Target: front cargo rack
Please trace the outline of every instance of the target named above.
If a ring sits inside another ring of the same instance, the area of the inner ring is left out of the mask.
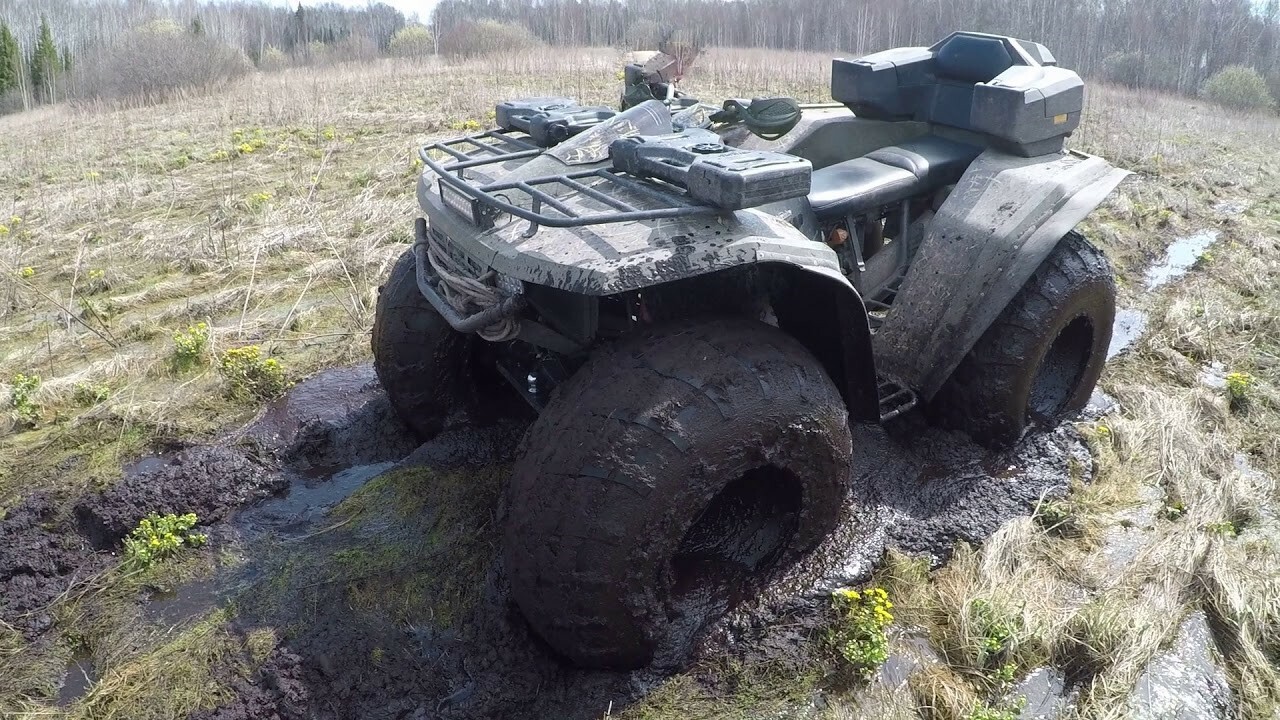
[[[471,215],[473,222],[482,229],[491,229],[500,215],[507,214],[530,222],[523,237],[532,237],[542,226],[560,228],[692,216],[725,211],[687,199],[683,190],[665,183],[634,177],[610,168],[585,169],[521,180],[503,180],[481,184],[465,178],[465,171],[536,157],[545,151],[512,131],[492,130],[423,146],[418,157],[438,176],[438,187],[443,203],[457,211]],[[576,192],[609,208],[605,211],[570,207],[551,193],[558,189],[565,192]],[[600,185],[610,185],[650,200],[656,207],[642,208],[600,190]],[[525,207],[512,201],[507,193],[518,190],[530,196],[530,207]],[[440,155],[452,158],[442,161]]]

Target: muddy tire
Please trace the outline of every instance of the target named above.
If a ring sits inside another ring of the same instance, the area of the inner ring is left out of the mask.
[[[1048,428],[1085,406],[1104,367],[1115,314],[1115,284],[1111,267],[1103,253],[1074,231],[1064,237],[957,368],[930,405],[934,416],[945,425],[965,431],[977,441],[993,447],[1007,446],[1020,438],[1029,422]]]
[[[559,390],[526,435],[508,493],[504,558],[513,597],[536,633],[568,659],[582,666],[630,669],[649,663],[659,645],[686,644],[731,601],[804,554],[833,529],[842,513],[850,468],[851,443],[847,412],[837,389],[814,358],[798,342],[774,327],[750,320],[720,320],[704,323],[682,322],[648,332],[599,351]]]
[[[474,403],[477,395],[477,382],[474,376],[475,337],[455,332],[422,295],[416,284],[416,267],[413,253],[411,249],[402,255],[392,269],[386,283],[380,288],[371,340],[375,371],[399,417],[424,441],[438,434],[449,415]]]

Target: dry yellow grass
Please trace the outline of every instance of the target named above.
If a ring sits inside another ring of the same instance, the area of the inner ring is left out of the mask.
[[[19,373],[40,374],[37,429],[0,435],[0,512],[35,487],[72,493],[117,478],[120,463],[159,440],[199,438],[255,410],[226,399],[212,364],[178,375],[168,368],[173,333],[200,321],[210,325],[210,354],[229,347],[260,343],[296,377],[333,364],[364,360],[376,286],[410,237],[417,145],[468,119],[484,123],[495,101],[523,95],[559,93],[609,105],[616,100],[619,54],[609,50],[556,50],[451,65],[397,61],[256,75],[216,96],[188,98],[152,108],[50,108],[0,119],[0,383]],[[1008,658],[1021,669],[1052,662],[1086,675],[1081,717],[1124,717],[1126,693],[1147,662],[1170,642],[1184,614],[1196,607],[1209,613],[1229,661],[1233,686],[1246,717],[1272,717],[1280,680],[1270,660],[1280,654],[1280,544],[1274,479],[1280,471],[1280,289],[1279,159],[1262,151],[1280,141],[1280,124],[1271,116],[1233,116],[1198,101],[1095,87],[1074,145],[1141,173],[1085,225],[1120,271],[1123,303],[1150,312],[1151,331],[1103,380],[1125,411],[1090,431],[1100,472],[1065,503],[1087,529],[1083,536],[1060,537],[1031,520],[1015,521],[932,577],[908,573],[896,583],[901,621],[918,624],[951,666],[930,669],[881,705],[901,717],[960,718],[993,684],[980,644],[993,616],[1011,627]],[[809,101],[824,100],[830,60],[824,55],[717,49],[699,62],[685,87],[711,98],[787,91]],[[661,719],[694,707],[734,717],[796,701],[812,674],[792,673],[783,678],[754,676],[763,690],[747,698],[705,698],[689,679],[677,678],[628,715]],[[1193,275],[1154,294],[1141,287],[1141,270],[1174,237],[1213,225],[1223,238]],[[1102,539],[1153,492],[1166,503],[1186,506],[1182,518],[1156,520],[1143,549],[1118,571],[1107,566]],[[1213,361],[1258,378],[1246,411],[1231,411],[1222,392],[1199,385],[1199,368]],[[85,699],[79,711],[108,707],[153,680],[146,654],[121,663],[142,663]],[[37,667],[21,642],[10,643],[0,627],[0,665]],[[828,708],[832,717],[859,717],[855,696]],[[1212,209],[1220,200],[1248,205],[1243,215],[1223,216]],[[156,657],[170,663],[182,644],[159,643]],[[98,387],[109,395],[86,403],[80,389]],[[1237,452],[1263,474],[1241,471]]]

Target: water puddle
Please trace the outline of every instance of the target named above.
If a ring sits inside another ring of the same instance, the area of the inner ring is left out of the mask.
[[[1201,369],[1199,373],[1199,381],[1205,386],[1211,389],[1220,390],[1227,388],[1227,374],[1225,366],[1221,363],[1217,362],[1213,362],[1208,366]]]
[[[1242,215],[1248,208],[1247,204],[1240,202],[1224,201],[1217,202],[1212,208],[1215,213],[1226,216],[1235,216]]]
[[[140,459],[135,462],[124,466],[122,472],[124,476],[129,477],[158,470],[168,464],[171,458],[162,456],[148,456]]]
[[[271,533],[283,536],[298,536],[306,533],[322,520],[330,509],[348,497],[372,478],[394,467],[394,461],[349,467],[322,481],[296,482],[284,494],[267,500],[239,514],[232,524],[241,532],[253,536]]]
[[[353,493],[374,477],[396,465],[393,461],[352,467],[319,480],[302,476],[282,494],[268,499],[241,512],[231,520],[232,530],[247,544],[266,537],[276,540],[303,537],[323,522],[329,510]],[[183,584],[169,590],[153,593],[143,612],[147,618],[161,625],[175,626],[203,616],[213,610],[235,593],[224,572],[218,572],[212,577]]]
[[[1022,708],[1018,716],[1019,720],[1054,720],[1068,716],[1077,694],[1075,690],[1068,688],[1065,676],[1057,668],[1043,667],[1031,672],[1012,689],[1007,698],[1010,702],[1021,704]]]
[[[1232,717],[1233,698],[1226,671],[1216,647],[1204,612],[1196,611],[1182,623],[1172,648],[1156,658],[1139,678],[1129,698],[1129,717],[1135,720],[1159,720],[1167,718],[1202,719]]]
[[[1022,474],[1022,468],[1017,464],[1012,462],[1006,458],[998,456],[984,461],[981,465],[985,474],[996,480],[1005,480],[1017,478]]]
[[[70,705],[85,695],[98,680],[98,673],[91,657],[87,654],[76,654],[68,663],[65,675],[57,696],[57,705],[64,707]]]
[[[1120,411],[1120,404],[1115,398],[1100,389],[1095,389],[1081,414],[1087,420],[1096,421]]]
[[[211,578],[187,583],[170,590],[153,593],[143,612],[146,617],[166,626],[176,626],[205,615],[218,605],[222,597],[217,579]]]
[[[1117,311],[1113,326],[1112,338],[1107,353],[1107,361],[1111,360],[1120,354],[1132,348],[1145,332],[1147,325],[1148,316],[1144,311],[1128,308],[1123,308]]]
[[[1219,238],[1219,233],[1215,230],[1203,230],[1192,235],[1178,239],[1169,245],[1162,262],[1149,268],[1145,274],[1145,285],[1148,290],[1154,290],[1186,274],[1204,254]]]

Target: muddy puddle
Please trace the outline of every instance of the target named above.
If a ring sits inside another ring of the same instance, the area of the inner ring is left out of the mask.
[[[1112,337],[1107,353],[1107,359],[1110,360],[1129,350],[1139,341],[1146,331],[1148,317],[1144,311],[1129,308],[1122,308],[1117,311],[1113,326]]]
[[[1219,238],[1220,234],[1215,230],[1203,230],[1191,235],[1176,239],[1170,244],[1161,260],[1148,268],[1144,274],[1144,288],[1149,291],[1155,290],[1182,277],[1189,272]],[[1119,308],[1116,313],[1111,341],[1107,354],[1108,361],[1133,348],[1146,332],[1148,321],[1147,312],[1133,308]]]
[[[57,705],[66,707],[86,694],[98,680],[98,673],[92,658],[85,654],[77,654],[68,663],[65,674],[56,698]]]
[[[650,669],[629,673],[586,671],[565,665],[534,637],[508,601],[498,554],[502,508],[499,493],[523,430],[520,422],[481,427],[458,424],[423,446],[409,441],[364,369],[346,369],[298,388],[341,386],[348,395],[309,418],[292,414],[308,403],[282,402],[229,440],[268,481],[249,484],[276,489],[227,514],[211,530],[211,543],[239,558],[210,577],[149,598],[143,612],[150,623],[177,627],[221,606],[234,606],[239,630],[271,629],[280,642],[252,678],[227,678],[237,699],[201,718],[457,718],[518,717],[597,718],[641,697],[672,671],[687,664],[688,638],[673,640]],[[1089,468],[1089,454],[1071,429],[1031,435],[1006,453],[988,453],[961,435],[916,424],[887,431],[878,427],[855,428],[854,479],[847,520],[816,552],[698,636],[695,655],[725,651],[752,658],[803,652],[801,639],[824,623],[830,589],[866,580],[888,546],[944,562],[957,540],[979,542],[1009,519],[1027,514],[1042,497],[1065,494],[1070,466]],[[171,457],[139,464],[133,476],[149,482],[164,481],[189,464]],[[728,600],[708,597],[693,603],[698,611],[717,615]],[[68,674],[65,693],[81,693],[80,679]]]
[[[136,464],[118,487],[82,503],[105,541],[172,493],[211,512],[210,552],[235,557],[210,577],[144,598],[143,619],[159,627],[178,629],[220,607],[234,608],[237,632],[272,631],[279,643],[252,677],[226,677],[237,699],[199,718],[598,718],[640,698],[689,661],[689,636],[674,636],[650,669],[629,673],[578,670],[565,664],[534,637],[508,601],[500,562],[501,490],[525,425],[517,421],[480,427],[459,422],[421,447],[400,426],[366,368],[336,370],[344,396],[305,418],[292,414],[301,404],[284,401],[215,448],[191,448]],[[1028,514],[1040,499],[1065,494],[1071,467],[1089,469],[1092,460],[1079,437],[1069,428],[1030,435],[1008,452],[990,453],[961,435],[907,422],[892,431],[865,425],[854,429],[853,478],[847,519],[817,551],[697,636],[693,657],[729,651],[744,658],[800,657],[825,620],[831,589],[865,581],[889,546],[944,562],[957,541],[980,542],[1007,520]],[[92,688],[92,667],[70,667],[61,690],[68,702]],[[732,598],[698,598],[694,614],[717,614]],[[316,385],[333,388],[336,380],[322,373]]]
[[[1201,258],[1205,253],[1219,239],[1219,233],[1214,230],[1203,230],[1191,235],[1174,240],[1168,247],[1163,259],[1146,270],[1144,277],[1145,285],[1148,290],[1154,290],[1185,275]]]

